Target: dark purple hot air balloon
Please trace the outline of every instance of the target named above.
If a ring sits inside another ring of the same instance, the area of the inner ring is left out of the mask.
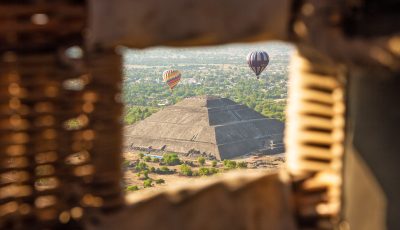
[[[252,51],[254,52],[250,52],[247,57],[247,61],[249,66],[257,76],[257,79],[259,79],[259,75],[264,71],[267,66],[269,62],[269,55],[264,51]]]

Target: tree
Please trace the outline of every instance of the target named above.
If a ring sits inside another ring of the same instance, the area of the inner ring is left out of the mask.
[[[138,162],[135,168],[136,171],[138,172],[148,169],[148,165],[146,163],[142,162]]]
[[[218,161],[214,160],[212,162],[212,167],[216,167],[217,166],[217,162]]]
[[[168,167],[164,166],[162,166],[160,170],[161,170],[161,172],[169,173],[170,171],[170,169]]]
[[[135,191],[139,190],[139,187],[136,185],[131,185],[125,188],[127,189],[124,190],[129,191]]]
[[[175,165],[181,164],[181,162],[178,156],[176,156],[178,155],[174,153],[170,153],[168,154],[164,154],[162,160],[162,161],[164,164],[172,166]]]
[[[207,176],[215,174],[219,172],[219,170],[215,168],[209,168],[204,167],[200,168],[198,172],[200,176]]]
[[[215,168],[210,168],[210,170],[211,174],[215,174],[219,172],[219,170]]]
[[[156,182],[156,184],[161,184],[165,183],[165,180],[163,179],[158,179],[154,182]]]
[[[204,157],[200,157],[197,159],[200,165],[203,166],[205,163],[205,158]]]
[[[167,167],[165,166],[163,166],[160,168],[155,169],[155,172],[159,174],[173,174],[174,172]]]
[[[150,172],[147,170],[142,171],[143,173],[143,175],[145,179],[149,179],[148,173]]]
[[[207,168],[203,167],[198,170],[200,171],[198,171],[200,176],[205,176],[210,175],[210,170]]]
[[[247,168],[247,162],[241,161],[243,162],[238,162],[237,165],[238,168]]]
[[[131,106],[126,109],[124,117],[124,123],[128,125],[132,124],[136,122],[146,118],[152,114],[153,113],[158,111],[158,108],[151,107],[145,106]],[[138,99],[142,102],[138,104],[154,104],[152,103],[143,103],[147,100],[140,98],[142,99]]]
[[[151,162],[151,157],[149,156],[147,156],[142,159],[147,162]]]
[[[146,179],[143,183],[144,188],[150,187],[154,186],[151,184],[154,182],[150,179]]]
[[[237,167],[237,163],[234,161],[229,160],[225,160],[223,161],[224,167],[226,167],[228,169],[233,169]]]
[[[144,154],[142,153],[140,153],[138,154],[140,159],[142,159],[144,156]]]
[[[188,176],[192,176],[193,173],[190,167],[191,166],[185,165],[187,164],[182,164],[180,167],[180,171],[182,175]]]

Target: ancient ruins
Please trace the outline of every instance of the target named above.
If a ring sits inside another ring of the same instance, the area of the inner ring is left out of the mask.
[[[125,146],[129,146],[139,148],[149,148],[180,153],[187,153],[191,151],[198,151],[202,153],[214,155],[218,159],[227,159],[243,155],[259,149],[264,148],[274,141],[277,143],[282,142],[284,124],[277,120],[267,118],[246,106],[238,104],[228,99],[209,96],[196,97],[188,98],[172,106],[167,107],[144,120],[133,125],[126,127],[124,132],[125,138]]]

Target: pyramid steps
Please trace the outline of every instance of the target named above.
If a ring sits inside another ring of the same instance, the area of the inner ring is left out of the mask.
[[[187,98],[176,104],[168,107],[135,124],[125,128],[125,145],[134,147],[160,149],[164,147],[166,151],[182,153],[186,153],[193,149],[202,152],[216,156],[217,159],[227,159],[237,157],[257,150],[262,148],[273,139],[276,142],[282,142],[282,138],[284,126],[283,122],[273,119],[269,119],[244,105],[240,105],[226,98],[222,98],[211,96],[202,96],[198,97]]]

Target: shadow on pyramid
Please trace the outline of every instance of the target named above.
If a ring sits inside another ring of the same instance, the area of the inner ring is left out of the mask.
[[[263,148],[271,142],[282,143],[282,137],[284,129],[284,124],[277,120],[267,118],[248,107],[244,105],[238,104],[229,99],[210,96],[199,96],[195,97],[187,98],[176,104],[168,107],[133,125],[125,127],[125,145],[142,148],[162,149],[166,151],[181,153],[187,153],[192,150],[201,151],[199,152],[213,155],[219,160],[237,157]]]

